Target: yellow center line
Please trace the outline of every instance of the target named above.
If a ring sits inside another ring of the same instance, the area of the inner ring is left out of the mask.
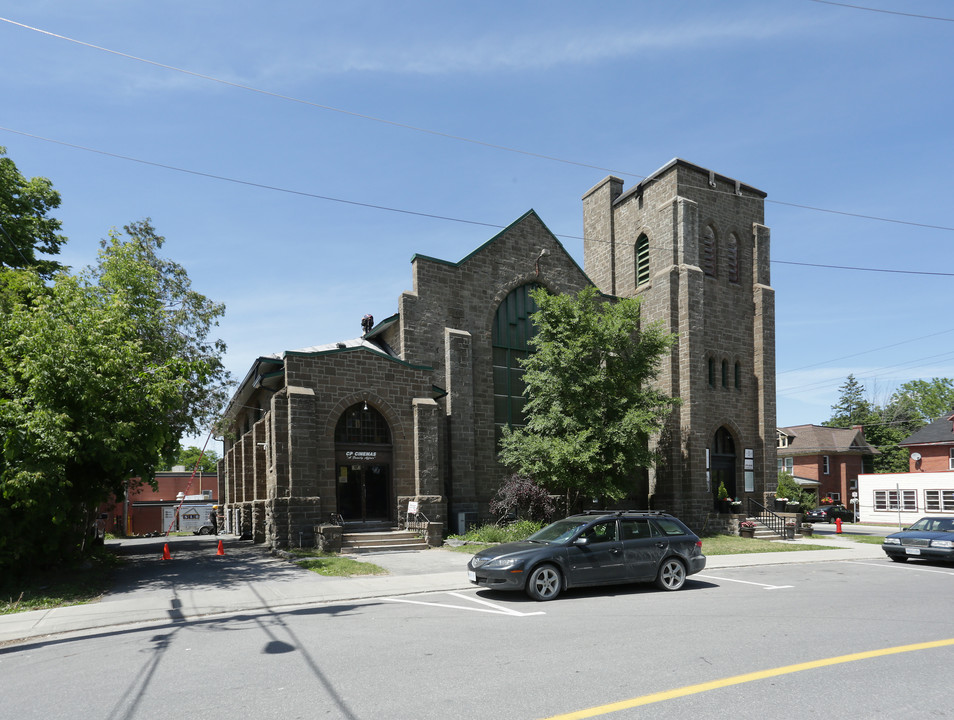
[[[793,673],[861,660],[954,645],[954,638],[862,652],[753,672],[652,694],[582,710],[549,717],[544,720],[581,720],[624,710],[740,684]]]

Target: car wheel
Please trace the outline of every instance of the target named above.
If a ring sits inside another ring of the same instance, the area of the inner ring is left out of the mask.
[[[531,573],[528,580],[526,591],[531,598],[538,601],[545,601],[555,599],[562,589],[562,578],[559,571],[554,565],[545,564],[535,568]]]
[[[685,567],[682,562],[674,558],[669,558],[663,562],[660,568],[655,582],[658,588],[670,591],[679,590],[684,584],[686,577],[686,572]]]
[[[899,562],[903,563],[907,561],[908,558],[905,556],[892,555],[890,556],[889,556],[891,560],[895,562]]]
[[[199,534],[202,535],[207,535],[211,533],[210,528],[206,527],[202,527],[201,529],[200,527]]]

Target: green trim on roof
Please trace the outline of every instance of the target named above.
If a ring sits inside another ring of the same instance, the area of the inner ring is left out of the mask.
[[[365,339],[374,337],[381,333],[384,329],[398,321],[400,314],[396,313],[376,324],[372,329],[363,336]]]
[[[331,349],[329,350],[308,352],[302,351],[284,351],[284,357],[302,357],[337,354],[364,351],[412,369],[419,370],[433,371],[434,367],[423,365],[415,365],[375,350],[361,346]]]

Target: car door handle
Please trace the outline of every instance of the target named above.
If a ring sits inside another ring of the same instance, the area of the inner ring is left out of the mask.
[[[655,544],[657,548],[663,548],[667,545],[663,542],[656,542]]]

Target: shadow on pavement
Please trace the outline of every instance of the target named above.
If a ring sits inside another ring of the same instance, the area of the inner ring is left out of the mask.
[[[251,580],[258,582],[290,582],[314,575],[293,564],[275,557],[265,547],[230,536],[196,536],[121,540],[108,542],[107,547],[124,560],[114,572],[113,586],[103,598],[104,602],[114,599],[127,599],[135,594],[174,587],[184,590],[194,590],[203,588],[226,589]],[[163,560],[163,550],[168,543],[171,559]],[[225,555],[217,555],[218,543],[221,539]]]

